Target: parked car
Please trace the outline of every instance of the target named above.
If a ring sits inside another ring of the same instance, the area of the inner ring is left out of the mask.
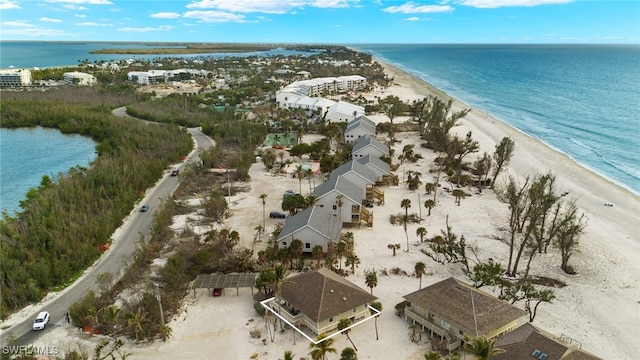
[[[142,205],[140,209],[140,212],[147,212],[149,210],[149,206],[145,204],[146,205]]]
[[[214,288],[212,292],[212,296],[217,297],[222,295],[222,293],[223,289],[221,288]]]
[[[271,213],[270,211],[269,217],[273,219],[275,218],[282,219],[286,218],[286,214],[282,212],[276,211],[272,211]]]
[[[291,190],[286,190],[283,196],[283,197],[294,196],[292,195],[297,195],[299,194]]]
[[[50,315],[47,311],[43,311],[38,314],[38,315],[34,321],[33,326],[33,330],[43,330],[47,324],[50,319]]]

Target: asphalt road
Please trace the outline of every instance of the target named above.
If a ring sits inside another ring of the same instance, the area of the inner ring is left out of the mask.
[[[65,315],[71,305],[82,298],[90,289],[97,292],[96,279],[98,275],[108,272],[119,277],[126,264],[130,260],[142,238],[149,240],[153,217],[153,212],[161,206],[164,200],[168,198],[179,186],[179,177],[171,176],[169,170],[147,194],[141,203],[137,205],[129,216],[125,218],[121,227],[112,237],[111,247],[86,271],[84,275],[73,284],[56,295],[44,305],[35,307],[32,316],[4,330],[0,338],[0,344],[5,346],[11,333],[16,338],[15,345],[30,345],[40,336],[66,321]],[[198,155],[200,149],[206,149],[213,145],[213,140],[201,132],[199,128],[188,129],[198,148],[190,154],[186,161],[181,164],[180,169],[190,162],[200,162]],[[51,320],[45,329],[40,331],[32,331],[32,323],[39,311],[48,311],[51,316]],[[114,115],[128,117],[123,107],[113,111]],[[148,204],[149,208],[148,212],[140,212],[141,204]]]

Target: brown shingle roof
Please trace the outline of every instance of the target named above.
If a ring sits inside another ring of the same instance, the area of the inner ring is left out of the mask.
[[[377,298],[327,268],[321,268],[321,269],[288,278],[283,282],[281,294],[283,298],[296,308],[313,320],[319,322],[354,308],[360,305],[369,303],[377,299]]]
[[[461,282],[453,278],[449,278],[435,284],[404,296],[406,300],[448,322],[453,326],[463,331],[465,335],[472,337],[485,336],[497,329],[525,315],[525,311],[515,307],[493,296]]]
[[[571,348],[555,339],[553,335],[547,333],[535,327],[529,323],[526,323],[496,340],[495,347],[500,348],[506,352],[492,356],[492,360],[533,360],[540,359],[541,354],[547,354],[545,360],[597,360],[600,359],[583,351],[578,349]],[[532,356],[537,349],[537,356]]]

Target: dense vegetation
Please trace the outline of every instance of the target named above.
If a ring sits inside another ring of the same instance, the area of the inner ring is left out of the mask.
[[[145,124],[135,120],[117,118],[111,115],[111,107],[139,99],[134,93],[116,94],[98,89],[69,87],[43,93],[29,92],[4,92],[0,113],[3,127],[41,126],[60,129],[64,133],[76,133],[92,137],[99,144],[95,147],[99,157],[87,168],[77,167],[55,179],[45,176],[37,189],[30,190],[21,205],[22,210],[14,217],[4,214],[0,224],[2,240],[0,246],[2,261],[2,316],[40,299],[49,291],[64,284],[89,266],[100,254],[100,245],[109,242],[110,237],[147,188],[157,181],[169,164],[177,161],[192,149],[193,143],[187,132],[177,126]]]

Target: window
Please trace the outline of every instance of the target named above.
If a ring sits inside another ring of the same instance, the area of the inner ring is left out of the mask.
[[[546,353],[542,353],[541,355],[540,353],[539,359],[542,360],[546,360],[548,355]]]
[[[332,208],[333,210],[337,210],[337,205],[333,205]]]
[[[334,319],[332,316],[329,320],[329,322],[333,322],[333,318]]]
[[[285,241],[283,241],[282,244],[283,246],[287,246],[287,242]]]
[[[541,353],[541,351],[537,349],[535,349],[532,353],[531,355],[534,357],[538,357]]]
[[[447,330],[449,330],[451,326],[451,324],[443,320],[441,323],[443,328]]]
[[[305,248],[309,249],[310,247],[310,243],[305,243]]]

